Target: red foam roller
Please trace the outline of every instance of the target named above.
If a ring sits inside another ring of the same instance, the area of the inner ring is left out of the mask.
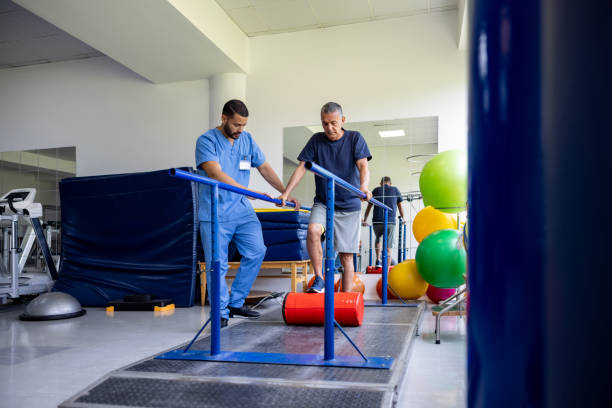
[[[291,325],[323,325],[325,318],[324,301],[325,293],[299,293],[291,292],[285,297],[283,305],[283,317],[286,324]],[[363,295],[359,292],[339,292],[334,294],[334,310],[335,320],[342,326],[360,326],[363,320],[364,306]]]

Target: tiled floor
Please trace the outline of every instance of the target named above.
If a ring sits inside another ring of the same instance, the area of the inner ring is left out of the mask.
[[[110,316],[102,309],[90,308],[85,316],[71,320],[40,322],[24,322],[17,320],[23,306],[0,306],[0,406],[25,408],[32,407],[42,408],[54,407],[110,371],[157,353],[190,339],[201,325],[208,311],[197,306],[187,309],[177,309],[173,315],[156,315],[152,312],[117,312]],[[444,318],[442,326],[442,345],[435,345],[433,337],[433,319],[428,311],[422,323],[421,337],[416,337],[409,366],[397,407],[418,407],[437,408],[465,406],[466,375],[465,370],[465,321],[452,317]]]

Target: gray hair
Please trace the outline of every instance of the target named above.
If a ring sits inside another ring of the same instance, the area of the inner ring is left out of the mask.
[[[321,113],[330,114],[328,113],[338,112],[341,117],[343,116],[343,113],[341,105],[337,103],[333,102],[326,102],[321,109]]]

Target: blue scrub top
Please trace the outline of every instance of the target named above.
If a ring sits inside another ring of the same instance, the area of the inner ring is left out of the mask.
[[[228,141],[220,130],[215,128],[209,130],[198,138],[196,145],[196,166],[200,175],[208,177],[206,173],[200,166],[203,162],[214,161],[219,163],[223,172],[240,184],[248,188],[250,177],[250,167],[260,167],[265,161],[265,156],[248,132],[243,131],[238,139],[232,144]],[[220,222],[239,219],[255,213],[246,196],[220,189],[219,190],[218,215]],[[198,217],[200,221],[211,221],[211,195],[209,186],[199,183],[199,204]],[[245,163],[249,163],[249,169],[244,169]],[[243,162],[243,169],[241,170],[240,162]]]

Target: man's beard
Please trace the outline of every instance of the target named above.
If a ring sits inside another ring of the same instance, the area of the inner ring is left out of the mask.
[[[234,139],[238,139],[241,133],[242,132],[231,133],[231,130],[228,124],[225,124],[223,128],[225,134]]]

